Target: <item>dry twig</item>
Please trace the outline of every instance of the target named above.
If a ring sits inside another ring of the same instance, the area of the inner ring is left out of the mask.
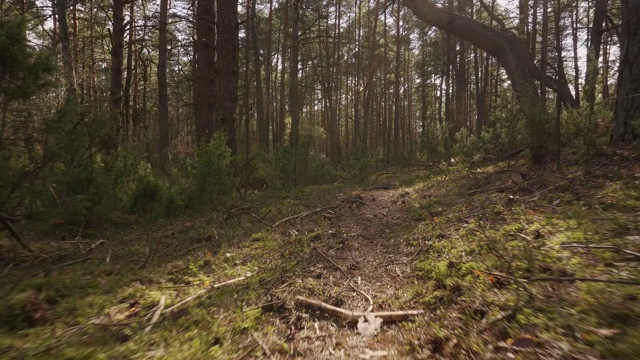
[[[357,323],[359,318],[364,316],[365,312],[355,312],[336,307],[323,302],[302,297],[298,295],[295,299],[295,305],[307,309],[319,311],[342,320],[344,324],[353,323]],[[397,322],[408,321],[419,315],[423,314],[423,310],[410,310],[406,311],[384,312],[375,312],[370,314],[381,319],[385,322]]]
[[[366,312],[371,312],[373,308],[373,302],[372,298],[361,290],[357,288],[352,284],[350,280],[349,279],[349,284],[352,288],[354,290],[364,296],[369,302],[369,306]]]
[[[631,255],[635,257],[640,258],[640,253],[620,248],[616,246],[608,245],[600,245],[578,244],[564,244],[559,247],[566,248],[571,248],[594,249],[606,249],[615,251]]]
[[[347,272],[346,271],[343,267],[338,264],[333,260],[326,255],[315,246],[313,246],[313,249],[316,250],[319,254],[330,262],[337,268],[341,271],[343,272]]]
[[[160,300],[159,304],[156,307],[156,309],[154,313],[153,311],[153,315],[149,324],[144,330],[144,334],[148,334],[151,330],[153,326],[158,320],[164,308],[166,299],[164,295],[163,295]]]
[[[244,280],[248,278],[252,274],[247,274],[247,275],[216,284],[210,286],[183,300],[171,307],[164,312],[168,315],[177,309],[181,306],[192,301],[197,298],[207,293],[212,290]]]
[[[260,339],[255,332],[251,331],[251,335],[256,342],[260,345],[264,352],[266,356],[270,359],[274,359],[273,355],[269,349],[264,342],[260,340]]]
[[[275,228],[284,223],[289,221],[296,220],[300,219],[313,214],[326,210],[335,208],[335,206],[327,206],[323,207],[317,208],[316,209],[303,212],[299,214],[293,215],[280,220],[272,225],[271,226]]]

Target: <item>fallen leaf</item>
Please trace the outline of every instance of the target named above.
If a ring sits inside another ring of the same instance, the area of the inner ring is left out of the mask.
[[[516,348],[534,348],[536,345],[536,339],[530,336],[524,336],[514,339],[509,345]]]

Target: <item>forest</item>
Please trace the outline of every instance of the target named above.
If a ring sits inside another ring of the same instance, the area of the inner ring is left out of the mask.
[[[640,0],[239,0],[0,0],[0,302],[0,358],[13,359],[477,359],[640,359]]]

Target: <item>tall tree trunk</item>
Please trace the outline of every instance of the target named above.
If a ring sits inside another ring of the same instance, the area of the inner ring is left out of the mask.
[[[580,92],[580,76],[579,53],[579,22],[580,2],[576,0],[570,16],[571,22],[572,43],[573,47],[573,55],[574,77],[574,89],[576,101],[579,105],[581,101]]]
[[[123,111],[124,119],[123,123],[124,143],[128,143],[131,124],[132,113],[131,108],[131,92],[133,73],[133,60],[135,36],[135,2],[131,1],[129,5],[128,37],[127,51],[126,70],[126,74],[124,88],[124,96]]]
[[[218,0],[216,24],[217,30],[217,53],[214,83],[214,122],[215,130],[223,133],[226,137],[227,145],[233,154],[237,154],[237,116],[239,65],[238,24],[238,0]]]
[[[591,26],[589,47],[587,55],[587,61],[585,81],[584,92],[585,99],[589,106],[590,112],[593,113],[595,104],[596,87],[599,68],[599,62],[602,45],[603,26],[607,13],[608,0],[595,0],[595,5],[593,22]]]
[[[67,18],[67,14],[65,0],[54,0],[56,9],[58,24],[57,23],[58,31],[58,40],[61,46],[61,52],[64,70],[67,99],[75,99],[77,96],[76,80],[75,78],[73,54]]]
[[[620,61],[616,100],[613,117],[613,124],[612,143],[617,144],[631,141],[637,138],[638,134],[636,132],[640,122],[640,67],[637,66],[640,62],[640,1],[634,0],[622,0],[621,8],[622,16],[621,36],[620,41]]]
[[[115,132],[105,145],[108,152],[113,152],[117,151],[122,123],[123,83],[123,57],[125,30],[124,21],[124,12],[125,0],[113,0],[112,6],[113,10],[111,44],[111,72],[110,97],[112,116],[112,125]]]
[[[281,35],[282,39],[282,44],[280,52],[281,53],[280,58],[281,59],[280,66],[281,70],[280,81],[279,112],[279,116],[277,120],[277,135],[274,141],[274,145],[281,145],[284,143],[284,139],[286,124],[285,120],[286,116],[286,108],[285,83],[286,77],[288,48],[288,43],[290,35],[289,30],[289,12],[290,0],[285,0],[283,5],[284,7],[283,22]]]
[[[267,137],[269,137],[269,128],[271,125],[271,136],[273,147],[275,147],[275,127],[272,122],[274,118],[273,114],[274,102],[274,96],[272,92],[272,44],[273,36],[270,35],[273,33],[273,20],[274,16],[273,11],[273,6],[274,0],[269,0],[269,10],[267,17],[268,21],[267,30],[267,40],[265,58],[265,69],[266,89],[265,93],[266,97],[265,106],[265,122],[267,126]],[[266,152],[270,151],[270,147],[267,147]]]
[[[259,141],[259,143],[267,152],[269,148],[269,125],[268,120],[265,116],[264,105],[264,98],[262,82],[262,75],[260,50],[258,44],[257,25],[256,0],[251,0],[251,19],[249,22],[253,52],[253,62],[255,77],[256,118]]]
[[[195,53],[196,63],[194,96],[195,102],[194,115],[195,113],[195,122],[196,142],[199,147],[207,145],[212,139],[214,128],[214,102],[213,93],[215,73],[216,38],[215,21],[216,16],[214,0],[197,0],[196,5],[196,26]]]
[[[401,115],[401,99],[400,94],[401,80],[401,61],[402,57],[401,25],[401,9],[399,4],[396,4],[396,30],[395,62],[394,83],[394,108],[393,131],[393,154],[394,158],[398,158],[402,155],[400,119]]]
[[[302,0],[293,0],[292,24],[291,33],[290,75],[289,98],[289,110],[291,119],[290,144],[294,149],[297,149],[299,144],[300,118],[300,114],[301,110],[300,105],[299,76],[299,24],[300,8],[302,5]]]
[[[158,123],[158,153],[161,167],[166,167],[169,159],[170,133],[168,98],[167,63],[168,51],[168,44],[167,39],[168,31],[167,27],[168,13],[168,0],[160,0],[160,6],[159,29],[159,54],[157,70],[158,86],[159,114]]]

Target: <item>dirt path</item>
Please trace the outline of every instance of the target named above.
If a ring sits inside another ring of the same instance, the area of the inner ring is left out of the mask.
[[[308,260],[302,287],[315,292],[317,294],[298,294],[318,299],[347,310],[366,311],[371,304],[373,311],[390,311],[407,310],[411,308],[409,295],[405,293],[411,280],[410,264],[416,253],[416,248],[407,243],[404,233],[410,230],[411,221],[407,215],[405,198],[409,195],[408,191],[388,186],[383,186],[338,196],[339,208],[325,213],[326,225],[321,231],[324,235],[321,240],[314,244],[311,261]],[[373,358],[384,355],[388,358],[398,358],[400,350],[407,344],[402,325],[383,325],[379,334],[373,338],[360,335],[355,328],[341,325],[338,320],[307,312],[301,312],[294,321],[293,340],[291,344],[297,357],[318,359],[355,358]]]

